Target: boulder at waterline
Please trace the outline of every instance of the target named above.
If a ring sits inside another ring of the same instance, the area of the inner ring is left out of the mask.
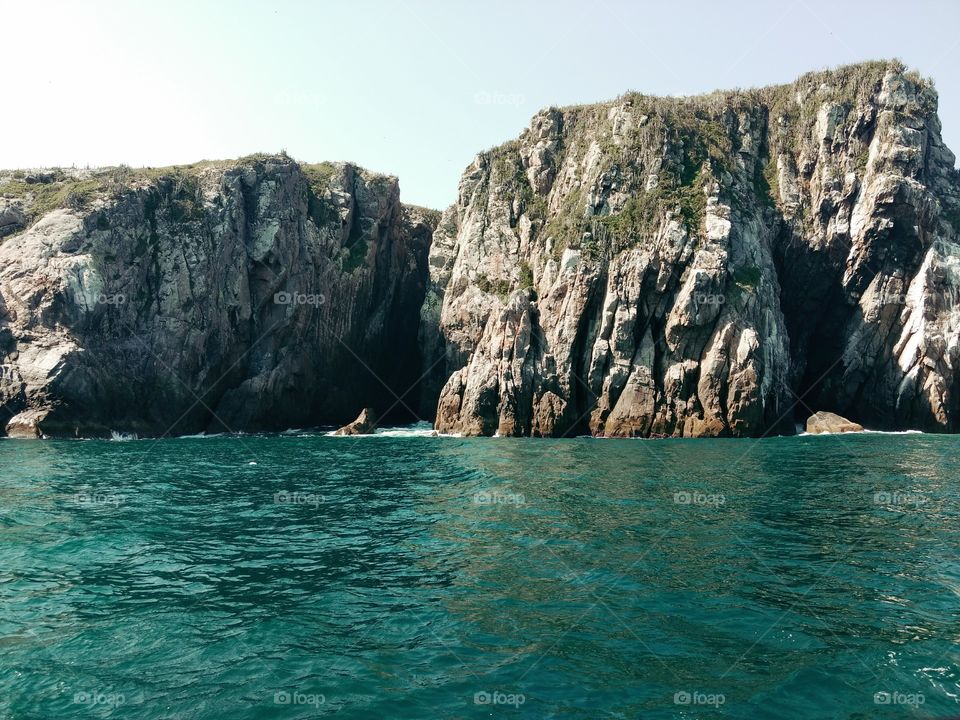
[[[366,435],[373,434],[376,426],[374,419],[374,412],[372,408],[364,408],[356,420],[338,429],[335,434],[340,435]]]
[[[807,420],[806,431],[811,434],[861,432],[864,430],[863,426],[834,413],[822,411],[814,414]]]

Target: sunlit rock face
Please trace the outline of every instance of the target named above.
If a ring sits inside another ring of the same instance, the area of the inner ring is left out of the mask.
[[[930,84],[895,62],[866,64],[804,76],[791,85],[681,99],[626,95],[610,103],[542,111],[517,140],[479,155],[460,180],[458,202],[446,211],[434,235],[421,329],[428,404],[437,397],[437,429],[470,435],[749,436],[794,431],[795,422],[818,410],[831,410],[871,428],[957,431],[960,312],[960,185],[953,155],[942,143],[936,93]]]
[[[379,424],[434,417],[438,431],[468,435],[743,436],[789,433],[816,411],[832,412],[868,428],[957,432],[960,397],[960,182],[953,155],[942,143],[934,87],[896,62],[878,62],[810,74],[789,85],[687,98],[655,98],[632,93],[608,103],[541,111],[517,140],[480,154],[462,176],[456,202],[442,214],[401,204],[397,180],[345,164],[303,165],[281,154],[155,170],[0,172],[0,428],[17,437],[107,435],[113,430],[150,435],[218,430],[270,430],[349,422],[367,407]]]

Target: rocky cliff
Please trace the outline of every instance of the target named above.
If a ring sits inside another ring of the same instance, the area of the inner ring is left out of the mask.
[[[344,164],[301,165],[280,154],[156,170],[0,172],[0,425],[13,435],[103,435],[115,430],[150,435],[216,430],[268,430],[351,421],[365,406],[386,422],[435,416],[438,430],[472,435],[751,436],[793,431],[813,411],[835,412],[866,427],[954,432],[960,429],[960,176],[940,134],[935,89],[898,62],[877,62],[806,75],[791,85],[686,98],[657,98],[631,93],[608,103],[541,111],[517,140],[480,154],[463,175],[456,204],[440,215],[400,204],[397,180]]]
[[[436,218],[428,212],[400,204],[397,179],[373,174],[348,164],[301,165],[281,155],[160,170],[129,170],[18,172],[0,178],[0,289],[0,426],[17,435],[103,435],[115,430],[151,435],[223,430],[271,430],[352,420],[360,407],[370,406],[394,422],[411,417],[420,362],[416,328],[427,279],[427,252]]]
[[[869,427],[957,431],[960,418],[960,245],[960,183],[953,154],[942,143],[934,88],[897,62],[880,62],[807,75],[791,85],[686,98],[657,98],[631,93],[605,104],[546,110],[536,115],[519,139],[479,155],[462,177],[457,203],[443,214],[430,251],[430,281],[420,329],[429,404],[438,396],[437,429],[471,435],[750,436],[786,431],[815,410],[832,410]]]

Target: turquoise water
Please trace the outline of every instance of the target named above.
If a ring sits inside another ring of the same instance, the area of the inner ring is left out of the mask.
[[[0,454],[0,718],[510,718],[823,718],[944,717],[960,714],[960,437],[867,435],[738,441],[507,440],[412,437],[335,438],[304,434],[132,441],[1,441]]]

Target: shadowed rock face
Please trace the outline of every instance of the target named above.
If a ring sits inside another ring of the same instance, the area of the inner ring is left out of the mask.
[[[395,421],[410,418],[415,393],[397,402],[418,380],[420,362],[416,328],[427,276],[426,259],[435,217],[400,204],[397,179],[369,173],[350,165],[302,166],[284,157],[260,156],[230,163],[208,163],[174,172],[113,171],[117,176],[59,178],[61,205],[0,245],[0,424],[18,435],[105,435],[112,429],[149,435],[221,430],[272,430],[353,420],[361,407],[370,406]],[[6,214],[18,223],[57,188],[24,185],[26,199]]]
[[[789,86],[682,99],[660,99],[630,94],[608,104],[541,111],[518,140],[479,155],[462,177],[457,203],[443,214],[430,251],[430,284],[421,317],[427,407],[437,396],[437,428],[470,435],[749,436],[794,431],[794,423],[819,409],[835,411],[870,428],[956,431],[960,420],[958,366],[960,359],[960,184],[953,155],[942,143],[933,87],[895,63],[871,63],[803,77]]]

